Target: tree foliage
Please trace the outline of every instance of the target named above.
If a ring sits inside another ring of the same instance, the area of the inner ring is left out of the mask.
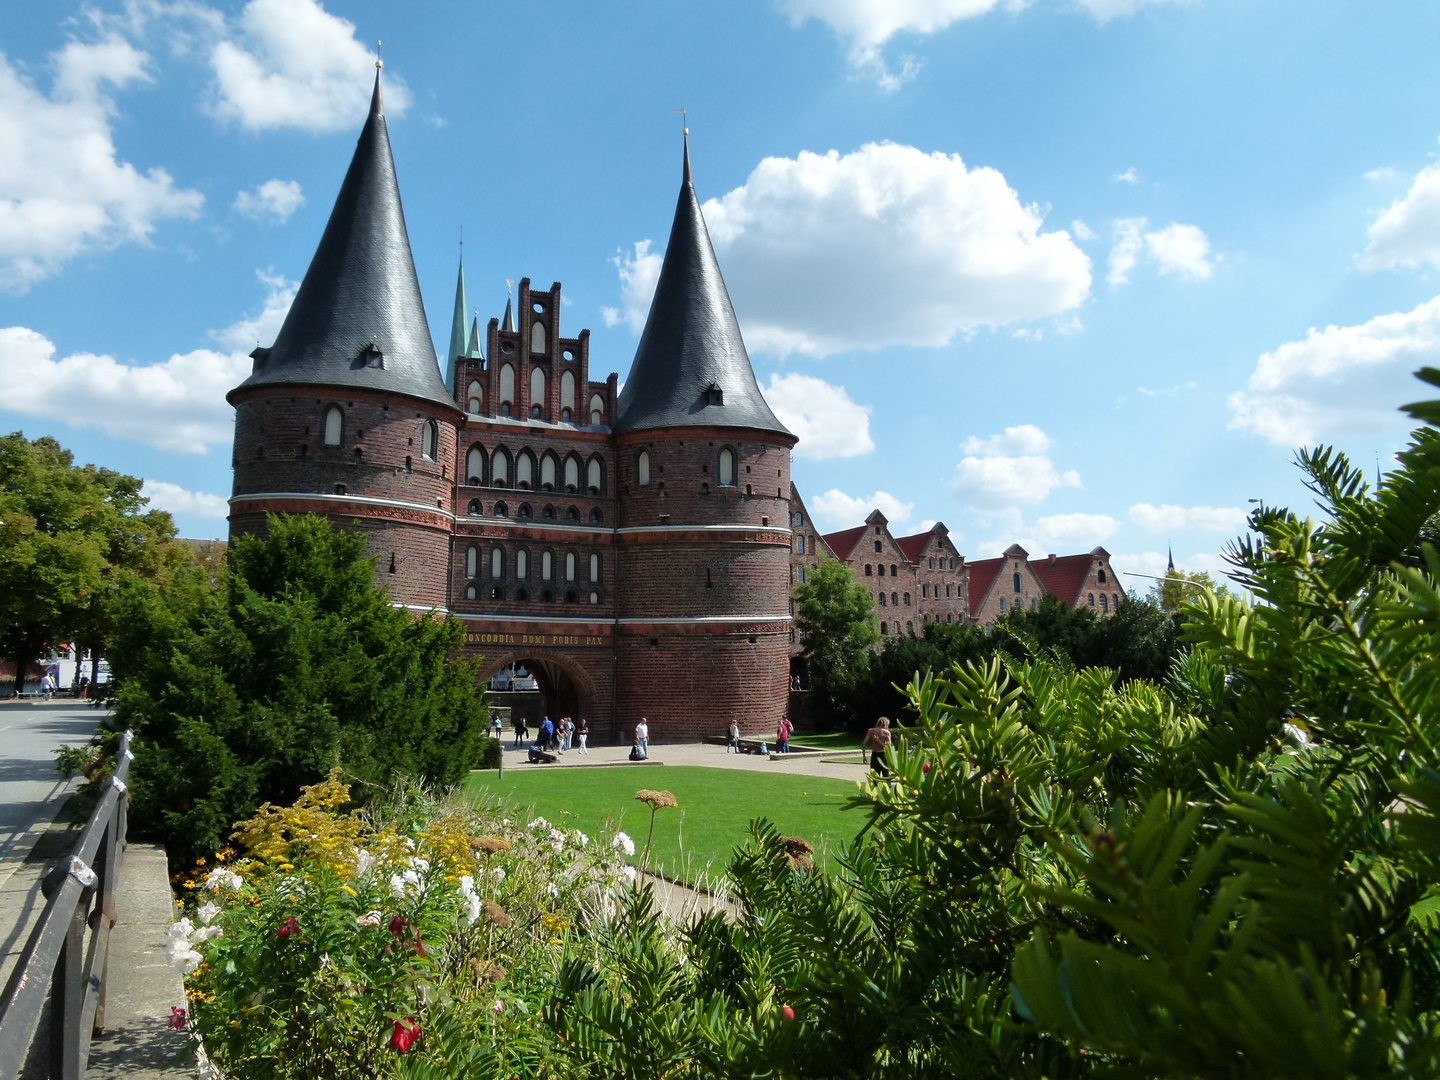
[[[183,551],[169,542],[176,532],[169,514],[147,508],[139,479],[91,465],[75,466],[72,454],[48,435],[32,440],[17,432],[0,437],[0,654],[17,662],[17,691],[26,667],[40,658],[46,647],[75,640],[95,650],[107,643],[111,628],[106,594],[124,572],[163,582],[187,561]]]
[[[873,619],[873,601],[868,591],[854,579],[843,563],[828,559],[813,568],[807,581],[800,583],[795,590],[795,626],[804,638],[803,655],[807,661],[811,682],[820,697],[820,713],[829,716],[848,716],[854,713],[854,690],[863,684],[870,667],[869,647],[879,638]]]
[[[192,569],[163,590],[138,578],[123,581],[114,603],[117,631],[110,662],[119,683],[117,718],[137,731],[133,797],[136,822],[164,838],[173,861],[214,850],[228,836],[231,823],[251,815],[262,801],[286,803],[337,765],[361,785],[381,785],[399,773],[447,785],[479,763],[486,711],[474,684],[474,664],[451,661],[462,644],[462,627],[453,620],[414,616],[391,605],[373,586],[373,562],[363,557],[364,539],[314,517],[270,518],[268,536],[238,538],[216,587],[205,568]]]

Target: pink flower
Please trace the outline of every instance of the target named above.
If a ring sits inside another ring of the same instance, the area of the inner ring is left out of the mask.
[[[186,1027],[186,1009],[172,1006],[171,1014],[168,1020],[168,1027],[173,1029],[182,1030]]]
[[[420,1026],[409,1017],[404,1021],[396,1020],[389,1045],[401,1053],[407,1052],[420,1035]]]
[[[922,774],[927,775],[930,770],[930,762],[926,762],[922,764]]]
[[[498,1015],[502,1013],[503,1009],[503,1001],[497,999],[492,1006],[493,1012]]]
[[[287,917],[282,924],[278,927],[276,932],[278,937],[282,939],[288,939],[298,934],[299,928],[297,920],[293,917]]]
[[[788,1005],[782,1006],[781,1013],[784,1020],[789,1021],[794,1021],[795,1015],[793,1008]]]

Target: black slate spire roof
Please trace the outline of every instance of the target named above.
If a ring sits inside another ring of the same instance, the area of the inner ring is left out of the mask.
[[[649,315],[617,408],[616,432],[688,426],[758,429],[791,435],[769,408],[756,381],[700,209],[691,178],[687,141],[684,156],[683,180],[671,232]]]
[[[388,391],[455,407],[442,379],[424,311],[401,204],[381,96],[378,70],[370,111],[320,243],[273,346],[254,351],[255,369],[236,391],[262,385],[307,384]]]

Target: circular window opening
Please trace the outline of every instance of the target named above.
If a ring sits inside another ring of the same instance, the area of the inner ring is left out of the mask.
[[[539,302],[535,302],[532,306],[535,313],[542,314],[545,309],[543,304]]]
[[[501,351],[505,354],[513,354],[514,350],[513,343],[507,342],[501,344]]]

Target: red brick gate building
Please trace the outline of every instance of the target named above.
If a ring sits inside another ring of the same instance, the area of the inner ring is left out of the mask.
[[[443,378],[425,318],[398,190],[377,77],[370,114],[314,257],[273,346],[255,349],[253,373],[228,396],[236,411],[230,535],[263,532],[267,513],[315,512],[362,534],[391,600],[418,612],[448,612],[466,622],[466,653],[483,658],[480,678],[520,663],[539,678],[550,716],[588,717],[597,740],[621,738],[644,715],[658,740],[719,734],[733,717],[749,731],[772,731],[786,709],[790,634],[791,516],[790,451],[796,440],[767,407],[755,379],[691,182],[687,148],[674,223],[649,317],[622,393],[616,375],[592,378],[588,332],[563,336],[560,284],[541,292],[522,279],[514,306],[465,338],[463,279]]]

